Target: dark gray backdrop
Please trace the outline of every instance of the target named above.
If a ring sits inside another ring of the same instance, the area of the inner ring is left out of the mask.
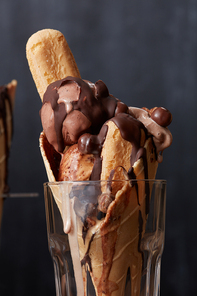
[[[197,161],[196,157],[197,143],[196,139],[197,125],[196,117],[197,107],[197,0],[163,0],[97,1],[85,0],[81,1],[35,0],[26,1],[18,0],[1,0],[0,5],[0,84],[5,84],[14,78],[18,80],[18,85],[15,108],[14,135],[9,166],[10,177],[9,181],[11,192],[39,192],[39,198],[6,200],[2,227],[0,257],[0,296],[27,296],[55,295],[52,261],[48,252],[42,184],[47,180],[45,171],[38,147],[39,134],[42,130],[39,115],[41,103],[28,67],[25,54],[25,46],[28,38],[36,31],[45,28],[57,29],[63,32],[72,50],[83,78],[94,81],[101,79],[107,84],[110,92],[129,105],[143,107],[166,106],[173,114],[173,121],[171,128],[174,138],[173,144],[164,154],[164,162],[160,165],[157,177],[168,179],[167,192],[166,235],[165,248],[162,261],[161,286],[161,295],[175,296],[196,295],[197,235],[196,227],[197,223],[196,172]]]

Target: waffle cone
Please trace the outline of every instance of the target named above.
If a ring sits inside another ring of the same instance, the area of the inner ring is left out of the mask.
[[[87,269],[89,270],[96,293],[97,296],[106,295],[110,295],[117,296],[124,295],[124,292],[128,270],[130,269],[130,274],[132,291],[130,295],[135,296],[139,295],[141,278],[142,264],[142,255],[139,250],[139,240],[144,231],[146,219],[145,208],[145,193],[141,206],[137,202],[137,195],[135,187],[130,187],[127,181],[121,190],[117,192],[115,200],[110,206],[105,220],[100,223],[88,233],[84,244],[81,234],[78,228],[78,239],[80,254],[80,259],[83,260],[88,248],[91,262],[91,267],[88,265],[83,266],[83,278],[85,283],[87,280]],[[139,218],[143,221],[141,227],[141,232],[139,232]],[[93,235],[94,237],[89,249],[89,245]],[[144,192],[144,187],[140,189]]]
[[[130,270],[131,288],[131,296],[138,296],[140,292],[140,288],[143,258],[139,246],[141,238],[144,234],[147,217],[147,208],[146,189],[145,182],[138,181],[138,189],[127,182],[117,182],[117,185],[113,187],[112,191],[116,192],[114,201],[110,204],[104,221],[97,221],[96,226],[90,228],[85,239],[85,245],[81,235],[81,230],[83,226],[78,218],[78,240],[81,260],[87,256],[87,250],[90,257],[91,266],[87,264],[83,266],[83,278],[85,283],[87,280],[87,270],[89,271],[97,296],[105,295],[118,296],[124,295],[124,291],[127,277],[128,270]],[[113,167],[111,167],[112,161],[116,167],[122,165],[128,165],[132,147],[130,143],[123,140],[116,127],[113,123],[108,125],[109,131],[105,141],[102,154],[103,158],[103,167],[102,174],[108,177],[110,172]],[[144,147],[146,150],[148,166],[148,177],[154,180],[157,169],[157,163],[153,149],[152,139],[150,137],[145,143]],[[145,178],[145,170],[143,160],[139,159],[134,165],[134,172],[136,177],[136,181]],[[118,177],[121,177],[120,171],[117,171]],[[149,196],[151,193],[151,188],[149,188]],[[115,160],[114,155],[119,155]],[[112,144],[112,137],[114,142]]]
[[[132,292],[131,296],[139,296],[143,258],[139,248],[140,239],[143,235],[145,228],[147,216],[147,204],[145,188],[145,182],[138,182],[138,190],[128,182],[123,181],[112,187],[112,191],[115,195],[115,199],[109,206],[105,219],[97,222],[95,226],[91,227],[88,231],[85,240],[85,244],[82,235],[82,231],[83,225],[80,218],[73,218],[74,210],[71,210],[72,214],[70,220],[66,218],[70,209],[71,205],[66,209],[61,197],[63,192],[57,188],[53,189],[54,196],[64,221],[64,226],[70,237],[71,253],[74,245],[76,251],[72,253],[73,263],[76,267],[75,270],[79,270],[78,262],[82,262],[87,254],[90,256],[91,266],[85,262],[82,268],[82,277],[80,287],[87,281],[87,269],[91,277],[97,296],[105,295],[118,296],[123,295],[128,271],[130,269],[130,273]],[[123,166],[129,169],[130,157],[132,149],[131,143],[122,139],[120,132],[113,122],[108,122],[108,131],[102,153],[102,169],[101,178],[107,180],[111,171],[116,167],[117,169],[114,175],[114,179],[124,179],[123,170],[120,168]],[[56,181],[57,173],[54,169],[57,163],[53,160],[57,158],[56,152],[48,142],[43,132],[40,137],[40,146],[48,177],[50,181]],[[156,160],[152,138],[145,139],[144,135],[142,135],[142,144],[146,151],[148,174],[148,179],[154,179],[156,174],[158,164]],[[139,158],[135,163],[133,167],[134,173],[137,181],[145,178],[145,171],[143,159]],[[104,193],[106,188],[101,188]],[[72,159],[72,154],[68,156]]]
[[[7,171],[9,151],[11,144],[13,129],[13,123],[12,118],[14,105],[15,97],[15,93],[17,84],[16,80],[12,80],[6,87],[7,89],[7,93],[9,97],[10,101],[6,100],[5,101],[5,107],[3,113],[4,111],[5,121],[4,123],[3,116],[0,119],[0,197],[4,192],[6,189],[7,183],[6,185],[8,171],[7,173]],[[4,199],[0,198],[0,224],[1,222],[1,218],[3,210]]]

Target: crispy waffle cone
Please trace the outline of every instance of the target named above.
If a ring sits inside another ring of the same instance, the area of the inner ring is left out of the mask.
[[[56,182],[58,174],[57,168],[58,168],[60,161],[60,157],[59,155],[49,143],[45,136],[44,132],[42,132],[39,139],[40,147],[41,154],[42,156],[46,171],[49,182]],[[62,216],[62,206],[61,195],[58,187],[54,189],[53,188],[53,193],[56,200],[56,202]]]
[[[105,295],[118,296],[124,295],[124,292],[128,270],[130,270],[131,288],[131,296],[138,296],[140,292],[140,288],[142,267],[143,258],[139,246],[140,240],[143,235],[145,228],[147,216],[147,208],[146,189],[145,182],[138,182],[138,186],[133,186],[127,182],[117,182],[117,186],[114,186],[112,191],[116,192],[114,201],[110,204],[104,221],[98,221],[94,227],[90,228],[85,239],[85,245],[81,234],[81,230],[83,226],[78,218],[78,240],[81,260],[87,256],[87,249],[90,257],[91,266],[87,264],[83,266],[83,276],[85,283],[87,279],[87,270],[89,271],[97,296]],[[119,131],[114,124],[110,124],[104,147],[102,153],[104,166],[103,171],[108,171],[107,176],[113,167],[107,170],[107,163],[111,163],[110,159],[115,162],[114,165],[117,166],[129,162],[130,154],[125,153],[125,151],[132,149],[130,143],[120,139]],[[151,137],[144,144],[147,155],[149,178],[155,178],[157,168],[157,164]],[[136,176],[136,181],[145,178],[145,172],[143,160],[139,159],[134,166],[134,172]],[[120,156],[115,160],[113,155],[117,154]],[[112,144],[112,138],[116,139]],[[114,150],[113,153],[111,151],[113,146]],[[118,173],[120,178],[120,170]],[[149,191],[151,194],[151,187]]]
[[[106,295],[119,296],[124,295],[124,291],[125,287],[128,270],[130,269],[130,274],[132,291],[130,295],[139,295],[141,278],[142,264],[142,255],[139,250],[139,243],[141,235],[143,235],[146,220],[145,209],[145,195],[144,188],[140,189],[144,194],[142,203],[139,205],[135,186],[131,187],[126,181],[123,188],[117,192],[115,202],[111,203],[104,221],[100,221],[96,226],[89,230],[84,244],[81,234],[80,226],[78,230],[78,239],[80,254],[80,259],[83,260],[89,247],[89,254],[91,263],[91,267],[87,264],[83,266],[83,274],[84,282],[87,282],[87,268],[90,274],[97,296]],[[141,225],[139,226],[139,220],[143,221]],[[141,226],[141,230],[139,233],[139,228]]]
[[[82,262],[87,254],[87,249],[91,260],[91,268],[89,264],[84,264],[82,271],[83,282],[86,283],[87,279],[87,269],[90,274],[95,290],[98,296],[103,295],[119,296],[123,294],[125,287],[128,269],[130,272],[132,291],[132,296],[139,296],[141,278],[142,264],[143,259],[139,247],[139,242],[144,232],[147,216],[147,203],[144,182],[138,184],[138,189],[127,182],[122,181],[113,186],[112,192],[115,194],[115,199],[109,206],[105,219],[97,222],[95,226],[91,227],[88,231],[85,240],[85,245],[82,235],[83,224],[79,218],[75,221],[74,215],[74,210],[71,210],[72,214],[70,220],[65,218],[68,214],[62,204],[61,196],[62,192],[57,186],[53,191],[59,209],[64,221],[64,226],[68,233],[71,228],[70,238],[71,250],[73,245],[79,254],[80,259]],[[124,175],[121,167],[124,166],[129,170],[130,156],[132,148],[131,143],[122,139],[119,130],[111,120],[108,124],[108,131],[102,153],[102,179],[108,180],[111,170],[118,168],[114,175],[114,179],[124,179]],[[55,166],[56,152],[48,142],[43,132],[40,138],[40,145],[42,154],[49,180],[56,181],[57,172],[52,170]],[[148,173],[148,179],[154,179],[156,174],[158,164],[156,160],[152,138],[145,139],[143,134],[142,144],[146,150]],[[145,179],[145,172],[143,160],[141,158],[135,162],[133,167],[136,180]],[[73,263],[76,267],[75,270],[78,270],[77,261],[76,254],[73,253]],[[104,193],[106,188],[101,188]],[[82,283],[82,279],[78,282]]]
[[[7,173],[7,164],[9,152],[10,147],[11,143],[13,128],[12,115],[14,106],[15,94],[17,84],[17,80],[12,80],[6,87],[7,89],[7,93],[9,97],[10,101],[6,100],[3,102],[2,107],[4,103],[4,109],[3,107],[1,111],[5,113],[0,118],[0,196],[3,194],[6,189]],[[0,225],[1,223],[1,218],[3,210],[4,199],[0,197]],[[5,118],[5,123],[3,118]]]

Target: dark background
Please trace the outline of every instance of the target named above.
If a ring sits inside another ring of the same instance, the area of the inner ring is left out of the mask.
[[[39,198],[6,199],[2,225],[0,257],[0,296],[15,296],[55,296],[55,291],[52,261],[48,251],[42,183],[47,180],[38,145],[39,134],[42,130],[39,115],[41,103],[27,64],[25,50],[27,40],[35,32],[44,28],[59,29],[65,36],[74,55],[82,77],[94,82],[100,78],[107,84],[109,91],[128,105],[143,107],[165,106],[173,113],[173,122],[170,127],[174,138],[173,145],[164,152],[164,161],[159,167],[157,178],[167,179],[166,241],[162,261],[161,284],[161,295],[176,296],[197,295],[196,275],[197,255],[197,199],[195,187],[196,181],[197,119],[197,0],[163,0],[97,1],[85,0],[81,1],[35,0],[26,1],[18,0],[1,0],[0,5],[0,85],[5,84],[14,78],[18,81],[15,107],[14,134],[9,165],[9,183],[11,192],[39,192]]]

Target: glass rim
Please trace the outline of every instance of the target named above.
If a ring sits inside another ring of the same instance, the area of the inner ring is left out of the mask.
[[[119,180],[95,180],[97,181],[91,180],[85,180],[79,181],[81,180],[75,181],[70,181],[72,180],[66,181],[55,181],[49,182],[51,181],[45,182],[43,184],[43,186],[56,186],[62,184],[96,184],[102,183],[117,182],[147,182],[165,184],[168,182],[164,179],[132,179],[124,180],[126,179],[121,179]]]

